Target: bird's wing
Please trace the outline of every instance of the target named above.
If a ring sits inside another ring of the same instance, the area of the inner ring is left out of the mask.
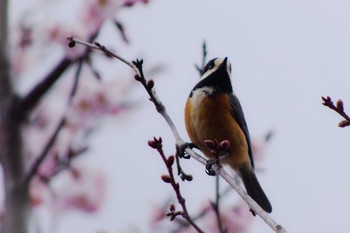
[[[237,97],[232,92],[229,96],[230,99],[231,113],[234,118],[240,127],[244,134],[247,142],[248,147],[248,151],[251,162],[251,164],[254,168],[254,164],[252,150],[251,146],[250,137],[247,125],[241,105]]]

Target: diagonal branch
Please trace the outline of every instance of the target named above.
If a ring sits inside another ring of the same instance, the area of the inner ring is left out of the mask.
[[[38,172],[38,170],[40,166],[49,153],[50,150],[56,141],[56,138],[57,140],[59,134],[63,128],[66,122],[66,118],[67,117],[63,116],[60,121],[58,125],[46,144],[46,145],[41,153],[29,171],[25,176],[23,181],[25,185],[28,185],[31,180]]]
[[[77,85],[78,78],[77,76],[80,75],[80,70],[83,62],[89,55],[91,51],[87,49],[82,55],[74,59],[71,59],[67,57],[62,58],[62,60],[55,66],[51,72],[47,74],[47,76],[43,78],[43,80],[36,85],[25,97],[23,97],[18,106],[19,111],[23,120],[28,114],[35,108],[42,98],[52,87],[60,78],[65,71],[71,66],[75,64],[76,62],[80,62],[76,77],[75,81]],[[91,41],[95,40],[99,33],[99,30],[98,30],[90,36],[88,40]],[[77,87],[75,86],[72,91],[70,98],[70,101],[75,92]]]
[[[168,114],[164,106],[156,94],[154,87],[154,80],[148,80],[147,82],[143,74],[142,67],[143,61],[141,60],[134,61],[133,64],[129,62],[125,59],[115,54],[103,46],[97,43],[92,44],[87,42],[82,41],[72,37],[69,37],[68,40],[72,48],[76,43],[84,45],[90,48],[96,49],[105,53],[106,55],[114,57],[120,60],[126,64],[134,70],[136,74],[135,77],[136,80],[141,82],[144,87],[149,95],[150,99],[155,105],[157,110],[162,116],[170,128],[175,138],[177,147],[180,148],[186,145],[184,140],[180,136],[172,120]],[[270,226],[272,230],[278,233],[288,233],[282,226],[278,224],[251,198],[247,195],[245,191],[241,188],[237,182],[223,167],[214,165],[212,166],[213,170],[225,180],[242,198],[248,205],[251,210],[252,210],[266,222],[268,226]],[[193,158],[204,165],[206,166],[207,160],[189,148],[185,148],[185,152]]]
[[[19,109],[21,113],[22,118],[26,116],[31,110],[35,108],[41,99],[51,88],[61,76],[74,62],[74,61],[67,58],[63,58],[49,74],[30,91],[22,100],[19,104]]]

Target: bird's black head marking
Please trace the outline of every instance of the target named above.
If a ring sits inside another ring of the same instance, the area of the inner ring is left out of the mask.
[[[201,74],[202,75],[209,70],[215,67],[215,60],[218,58],[213,58],[215,59],[210,60],[204,67]]]
[[[227,58],[221,59],[223,58],[215,58],[211,60],[205,65],[205,66],[203,70],[201,79],[193,89],[192,91],[196,90],[197,89],[205,87],[209,87],[213,88],[214,92],[211,94],[220,93],[232,93],[232,87],[230,79],[231,69],[231,65]]]

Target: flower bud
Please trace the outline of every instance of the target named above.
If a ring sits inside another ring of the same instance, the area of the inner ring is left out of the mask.
[[[161,178],[165,183],[171,183],[171,179],[169,175],[162,175]]]
[[[154,81],[151,79],[147,81],[147,86],[150,90],[151,89],[154,87]]]
[[[172,155],[170,156],[169,156],[166,162],[168,167],[171,167],[174,163],[174,159],[175,159],[173,155]]]

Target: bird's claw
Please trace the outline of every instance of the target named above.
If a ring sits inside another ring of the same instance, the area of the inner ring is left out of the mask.
[[[206,173],[211,176],[215,176],[216,174],[216,173],[213,168],[214,165],[220,165],[219,162],[219,160],[217,159],[210,159],[212,160],[208,160],[206,164]]]
[[[186,150],[188,148],[192,149],[194,148],[198,149],[197,145],[196,145],[193,143],[185,142],[187,143],[185,143],[178,147],[179,155],[180,158],[189,159],[190,159],[190,155],[186,153],[185,149]]]

